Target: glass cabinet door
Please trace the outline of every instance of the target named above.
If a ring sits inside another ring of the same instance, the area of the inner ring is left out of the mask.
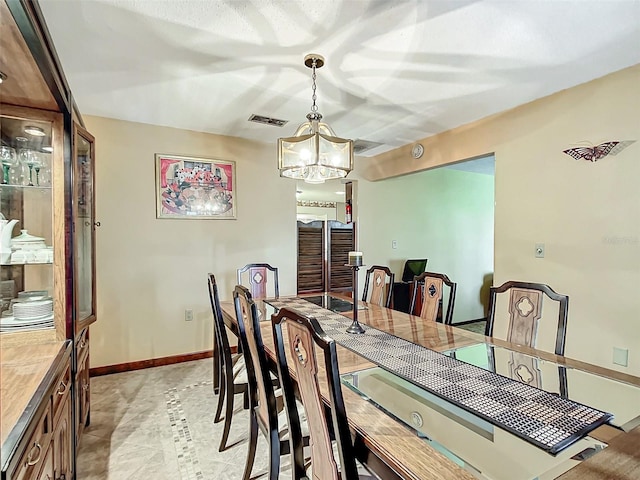
[[[95,238],[94,173],[94,137],[78,125],[74,123],[73,170],[74,188],[73,209],[75,273],[74,278],[74,285],[76,309],[75,314],[75,330],[76,334],[95,320],[95,258],[94,254]]]
[[[0,177],[0,334],[55,328],[55,315],[58,315],[62,335],[64,327],[64,313],[62,302],[56,302],[57,294],[54,282],[54,239],[58,238],[54,227],[53,176],[54,141],[61,137],[61,117],[48,112],[3,105],[0,121],[0,158],[3,162]]]

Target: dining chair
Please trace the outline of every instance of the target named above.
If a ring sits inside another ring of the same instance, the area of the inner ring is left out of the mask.
[[[449,279],[447,275],[434,272],[423,272],[422,274],[415,276],[412,282],[411,293],[411,302],[409,312],[413,315],[417,315],[424,319],[435,321],[440,317],[444,324],[448,325],[452,324],[456,293],[457,284]],[[444,290],[445,286],[449,288],[449,297],[446,312],[442,312],[442,306]]]
[[[272,316],[272,327],[276,349],[278,372],[281,383],[290,431],[294,479],[334,480],[373,479],[378,478],[369,472],[356,460],[342,394],[335,341],[327,336],[315,318],[305,316],[293,309],[281,308],[278,313]],[[294,385],[290,372],[294,373],[300,398],[306,412],[310,439],[311,463],[307,469],[303,452],[303,445]],[[316,351],[323,356],[328,392],[331,408],[325,408],[318,379],[321,368]],[[283,333],[282,324],[286,325],[286,337]],[[326,415],[330,409],[330,420]]]
[[[506,339],[507,341],[531,347],[536,347],[539,328],[539,321],[543,316],[543,294],[556,303],[558,311],[554,353],[558,355],[564,355],[567,319],[568,315],[568,296],[556,293],[552,288],[545,284],[515,281],[508,281],[497,287],[491,287],[490,292],[488,314],[485,332],[486,336],[493,337],[498,298],[502,294],[508,295],[508,321]]]
[[[279,298],[278,268],[274,267],[267,263],[251,263],[237,270],[237,284],[248,286],[253,298],[257,299],[266,298],[269,296]],[[273,287],[269,289],[269,274],[272,278],[272,283]],[[246,276],[247,283],[244,282]]]
[[[244,358],[241,354],[233,355],[231,349],[223,319],[216,280],[214,275],[209,272],[208,277],[209,294],[214,321],[214,392],[218,394],[218,401],[214,421],[216,423],[220,422],[223,408],[226,403],[223,431],[219,447],[220,453],[226,449],[234,407],[234,397],[241,392],[244,396],[244,409],[249,408],[248,382]]]
[[[250,292],[247,288],[241,285],[236,285],[233,295],[240,339],[243,345],[243,351],[247,367],[249,390],[249,413],[250,421],[248,454],[243,479],[249,480],[255,459],[258,429],[266,437],[269,447],[268,479],[274,480],[278,478],[280,466],[280,456],[290,454],[289,432],[286,421],[286,416],[283,411],[284,405],[281,393],[276,394],[274,385],[280,382],[271,375],[260,330],[258,310]],[[305,441],[308,445],[308,434]],[[305,440],[303,436],[303,445]]]
[[[394,280],[395,276],[388,267],[375,265],[367,270],[362,300],[367,302],[372,303],[389,308],[392,300]],[[368,293],[371,286],[371,294]]]

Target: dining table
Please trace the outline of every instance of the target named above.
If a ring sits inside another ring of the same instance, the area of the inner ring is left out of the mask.
[[[276,372],[276,357],[270,316],[285,305],[317,318],[330,337],[336,337],[338,362],[344,400],[357,458],[382,479],[446,479],[541,480],[557,478],[564,480],[593,480],[597,479],[640,480],[640,377],[465,330],[366,302],[358,302],[357,320],[366,328],[361,337],[353,339],[345,332],[353,317],[353,305],[346,294],[323,293],[256,300],[265,350],[272,369]],[[448,378],[454,373],[463,371],[503,386],[509,392],[494,390],[504,396],[516,391],[559,404],[551,411],[557,413],[577,408],[596,416],[596,422],[572,437],[551,445],[509,422],[512,415],[522,410],[522,398],[508,409],[503,406],[498,421],[486,414],[491,398],[469,408],[470,403],[442,395],[442,391],[416,381],[407,374],[415,368],[391,368],[396,364],[378,346],[367,351],[367,344],[382,345],[377,340],[383,338],[399,352],[415,352],[445,366],[442,373]],[[233,301],[221,302],[224,323],[237,337],[238,329]],[[325,373],[321,370],[318,377],[324,403],[330,408]]]

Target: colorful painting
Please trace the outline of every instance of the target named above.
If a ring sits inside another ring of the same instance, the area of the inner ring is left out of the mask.
[[[229,161],[201,158],[156,154],[156,180],[157,218],[236,219],[236,191],[235,162]]]

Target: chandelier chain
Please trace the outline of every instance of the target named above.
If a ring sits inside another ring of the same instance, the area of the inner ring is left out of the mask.
[[[316,63],[317,61],[314,57],[312,65],[312,99],[313,103],[311,109],[312,112],[317,112],[318,110],[316,103],[317,96],[316,95]]]

